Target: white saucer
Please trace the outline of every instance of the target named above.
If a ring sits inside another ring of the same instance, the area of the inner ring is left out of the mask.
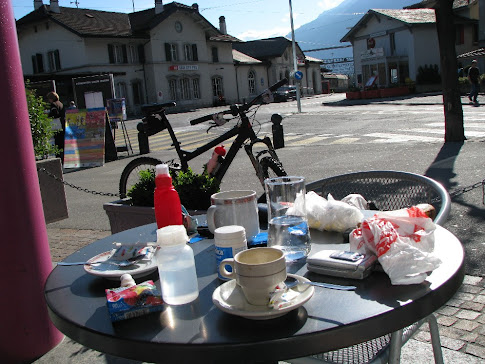
[[[280,309],[273,309],[266,306],[258,306],[248,303],[241,289],[234,279],[220,285],[213,293],[212,298],[213,302],[218,308],[227,313],[243,317],[248,319],[259,320],[264,320],[276,318],[282,316],[291,311],[299,307],[309,300],[314,295],[314,286],[305,285],[303,289],[298,286],[291,288],[300,294],[295,298],[290,306]],[[293,277],[301,281],[309,281],[305,277],[292,274],[287,275]]]
[[[145,276],[151,273],[158,269],[155,259],[151,258],[152,259],[142,259],[130,266],[123,268],[110,264],[84,265],[84,269],[87,273],[104,278],[115,280],[119,280],[122,274],[130,274],[134,279]],[[114,252],[114,249],[97,255],[88,260],[89,263],[100,262],[106,261]]]

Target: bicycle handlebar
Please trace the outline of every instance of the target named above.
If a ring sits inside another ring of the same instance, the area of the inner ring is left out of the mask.
[[[257,103],[266,95],[268,91],[272,93],[273,92],[280,87],[288,83],[288,78],[283,78],[283,79],[274,84],[257,96],[252,100],[250,102],[239,107],[239,111],[246,111],[252,106]],[[210,114],[191,120],[190,123],[191,125],[195,125],[203,122],[213,120],[214,114]],[[232,110],[226,110],[215,114],[232,114]]]

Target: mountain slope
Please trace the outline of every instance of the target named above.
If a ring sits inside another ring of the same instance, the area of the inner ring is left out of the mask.
[[[419,0],[395,0],[391,1],[387,0],[345,0],[338,6],[322,13],[312,22],[306,24],[295,30],[295,38],[302,50],[306,50],[338,46],[350,45],[350,43],[341,43],[340,40],[362,17],[369,9],[401,9],[406,6],[419,2]],[[314,52],[306,52],[305,54],[312,57],[323,59],[348,57],[352,57],[352,48],[340,48]],[[291,38],[291,34],[287,36]]]

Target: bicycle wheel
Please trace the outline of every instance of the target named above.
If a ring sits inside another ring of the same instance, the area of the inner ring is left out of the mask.
[[[128,163],[122,172],[120,179],[119,186],[120,198],[125,198],[127,192],[133,185],[139,181],[139,171],[149,169],[154,169],[157,164],[164,163],[160,160],[155,158],[149,157],[140,157],[135,159]]]
[[[277,177],[286,176],[287,174],[282,165],[279,161],[271,157],[267,156],[260,159],[260,163],[262,168],[264,178],[270,178]]]

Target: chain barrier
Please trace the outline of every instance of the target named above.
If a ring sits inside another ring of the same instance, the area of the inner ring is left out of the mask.
[[[103,192],[99,192],[80,187],[68,182],[67,182],[48,171],[44,168],[38,168],[38,171],[40,171],[55,179],[55,180],[64,184],[65,185],[83,192],[90,193],[94,195],[97,195],[113,197],[120,197],[120,195],[118,194]],[[485,180],[462,188],[453,190],[449,192],[450,198],[452,199],[456,197],[471,191],[477,188],[482,187],[482,204],[485,205]]]
[[[65,185],[83,192],[89,193],[95,195],[107,196],[112,197],[120,197],[120,195],[118,194],[103,192],[99,192],[85,188],[80,187],[73,184],[65,181],[44,168],[38,168],[37,170],[44,173],[50,177],[61,183]]]

